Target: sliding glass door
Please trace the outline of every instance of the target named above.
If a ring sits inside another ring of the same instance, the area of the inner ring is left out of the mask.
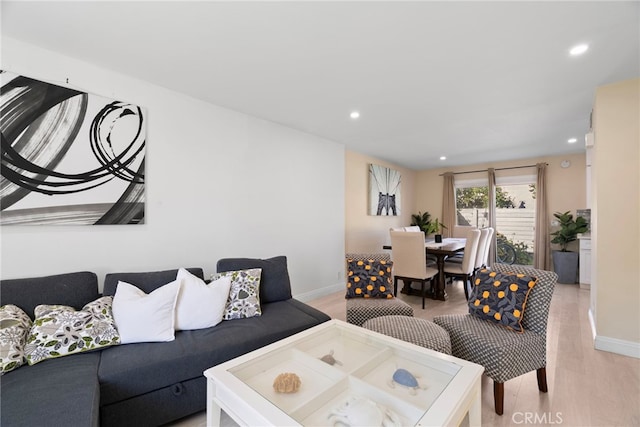
[[[529,265],[533,264],[535,215],[535,177],[529,176],[511,176],[497,179],[496,192],[496,262],[512,264]],[[481,228],[489,226],[488,209],[488,185],[486,180],[455,180],[457,225]]]

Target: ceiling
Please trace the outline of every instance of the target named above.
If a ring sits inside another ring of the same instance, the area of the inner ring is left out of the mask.
[[[341,143],[349,149],[413,169],[422,169],[581,152],[586,134],[596,86],[640,76],[640,2],[401,2],[397,1],[361,2],[271,2],[153,1],[131,2],[17,2],[2,0],[2,36],[8,36],[90,62],[234,110],[269,120]],[[569,57],[568,50],[578,43],[589,43],[589,50],[580,57]],[[362,115],[355,121],[348,116],[354,109]],[[579,140],[574,145],[566,142],[572,136]]]

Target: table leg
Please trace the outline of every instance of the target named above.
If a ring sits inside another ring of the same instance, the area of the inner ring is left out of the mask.
[[[434,299],[445,301],[447,296],[445,289],[445,283],[444,264],[445,256],[437,254],[437,261],[438,271],[436,291],[434,297]]]
[[[468,416],[469,422],[469,426],[472,427],[481,426],[481,395],[480,390],[478,390],[469,410]]]
[[[401,290],[399,291],[404,294],[410,295],[411,290],[410,283],[411,285],[411,281],[402,279],[401,282],[402,280],[403,285]]]
[[[220,426],[221,408],[214,400],[215,394],[215,384],[211,379],[207,379],[207,399],[206,422],[208,427],[216,427]]]

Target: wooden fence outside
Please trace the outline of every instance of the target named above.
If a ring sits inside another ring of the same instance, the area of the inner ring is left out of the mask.
[[[496,217],[497,231],[515,243],[522,242],[528,246],[527,252],[533,252],[534,238],[535,214],[535,209],[520,209],[496,208]],[[480,228],[488,226],[487,209],[468,208],[466,209],[458,209],[458,220],[461,225],[465,220],[469,225]]]

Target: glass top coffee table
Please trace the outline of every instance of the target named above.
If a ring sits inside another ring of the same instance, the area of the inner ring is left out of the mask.
[[[295,425],[316,426],[347,425],[458,425],[469,413],[469,425],[481,425],[481,376],[484,370],[482,366],[389,337],[337,320],[332,320],[206,370],[204,374],[207,379],[207,426],[219,425],[221,408],[240,425],[281,426]]]

